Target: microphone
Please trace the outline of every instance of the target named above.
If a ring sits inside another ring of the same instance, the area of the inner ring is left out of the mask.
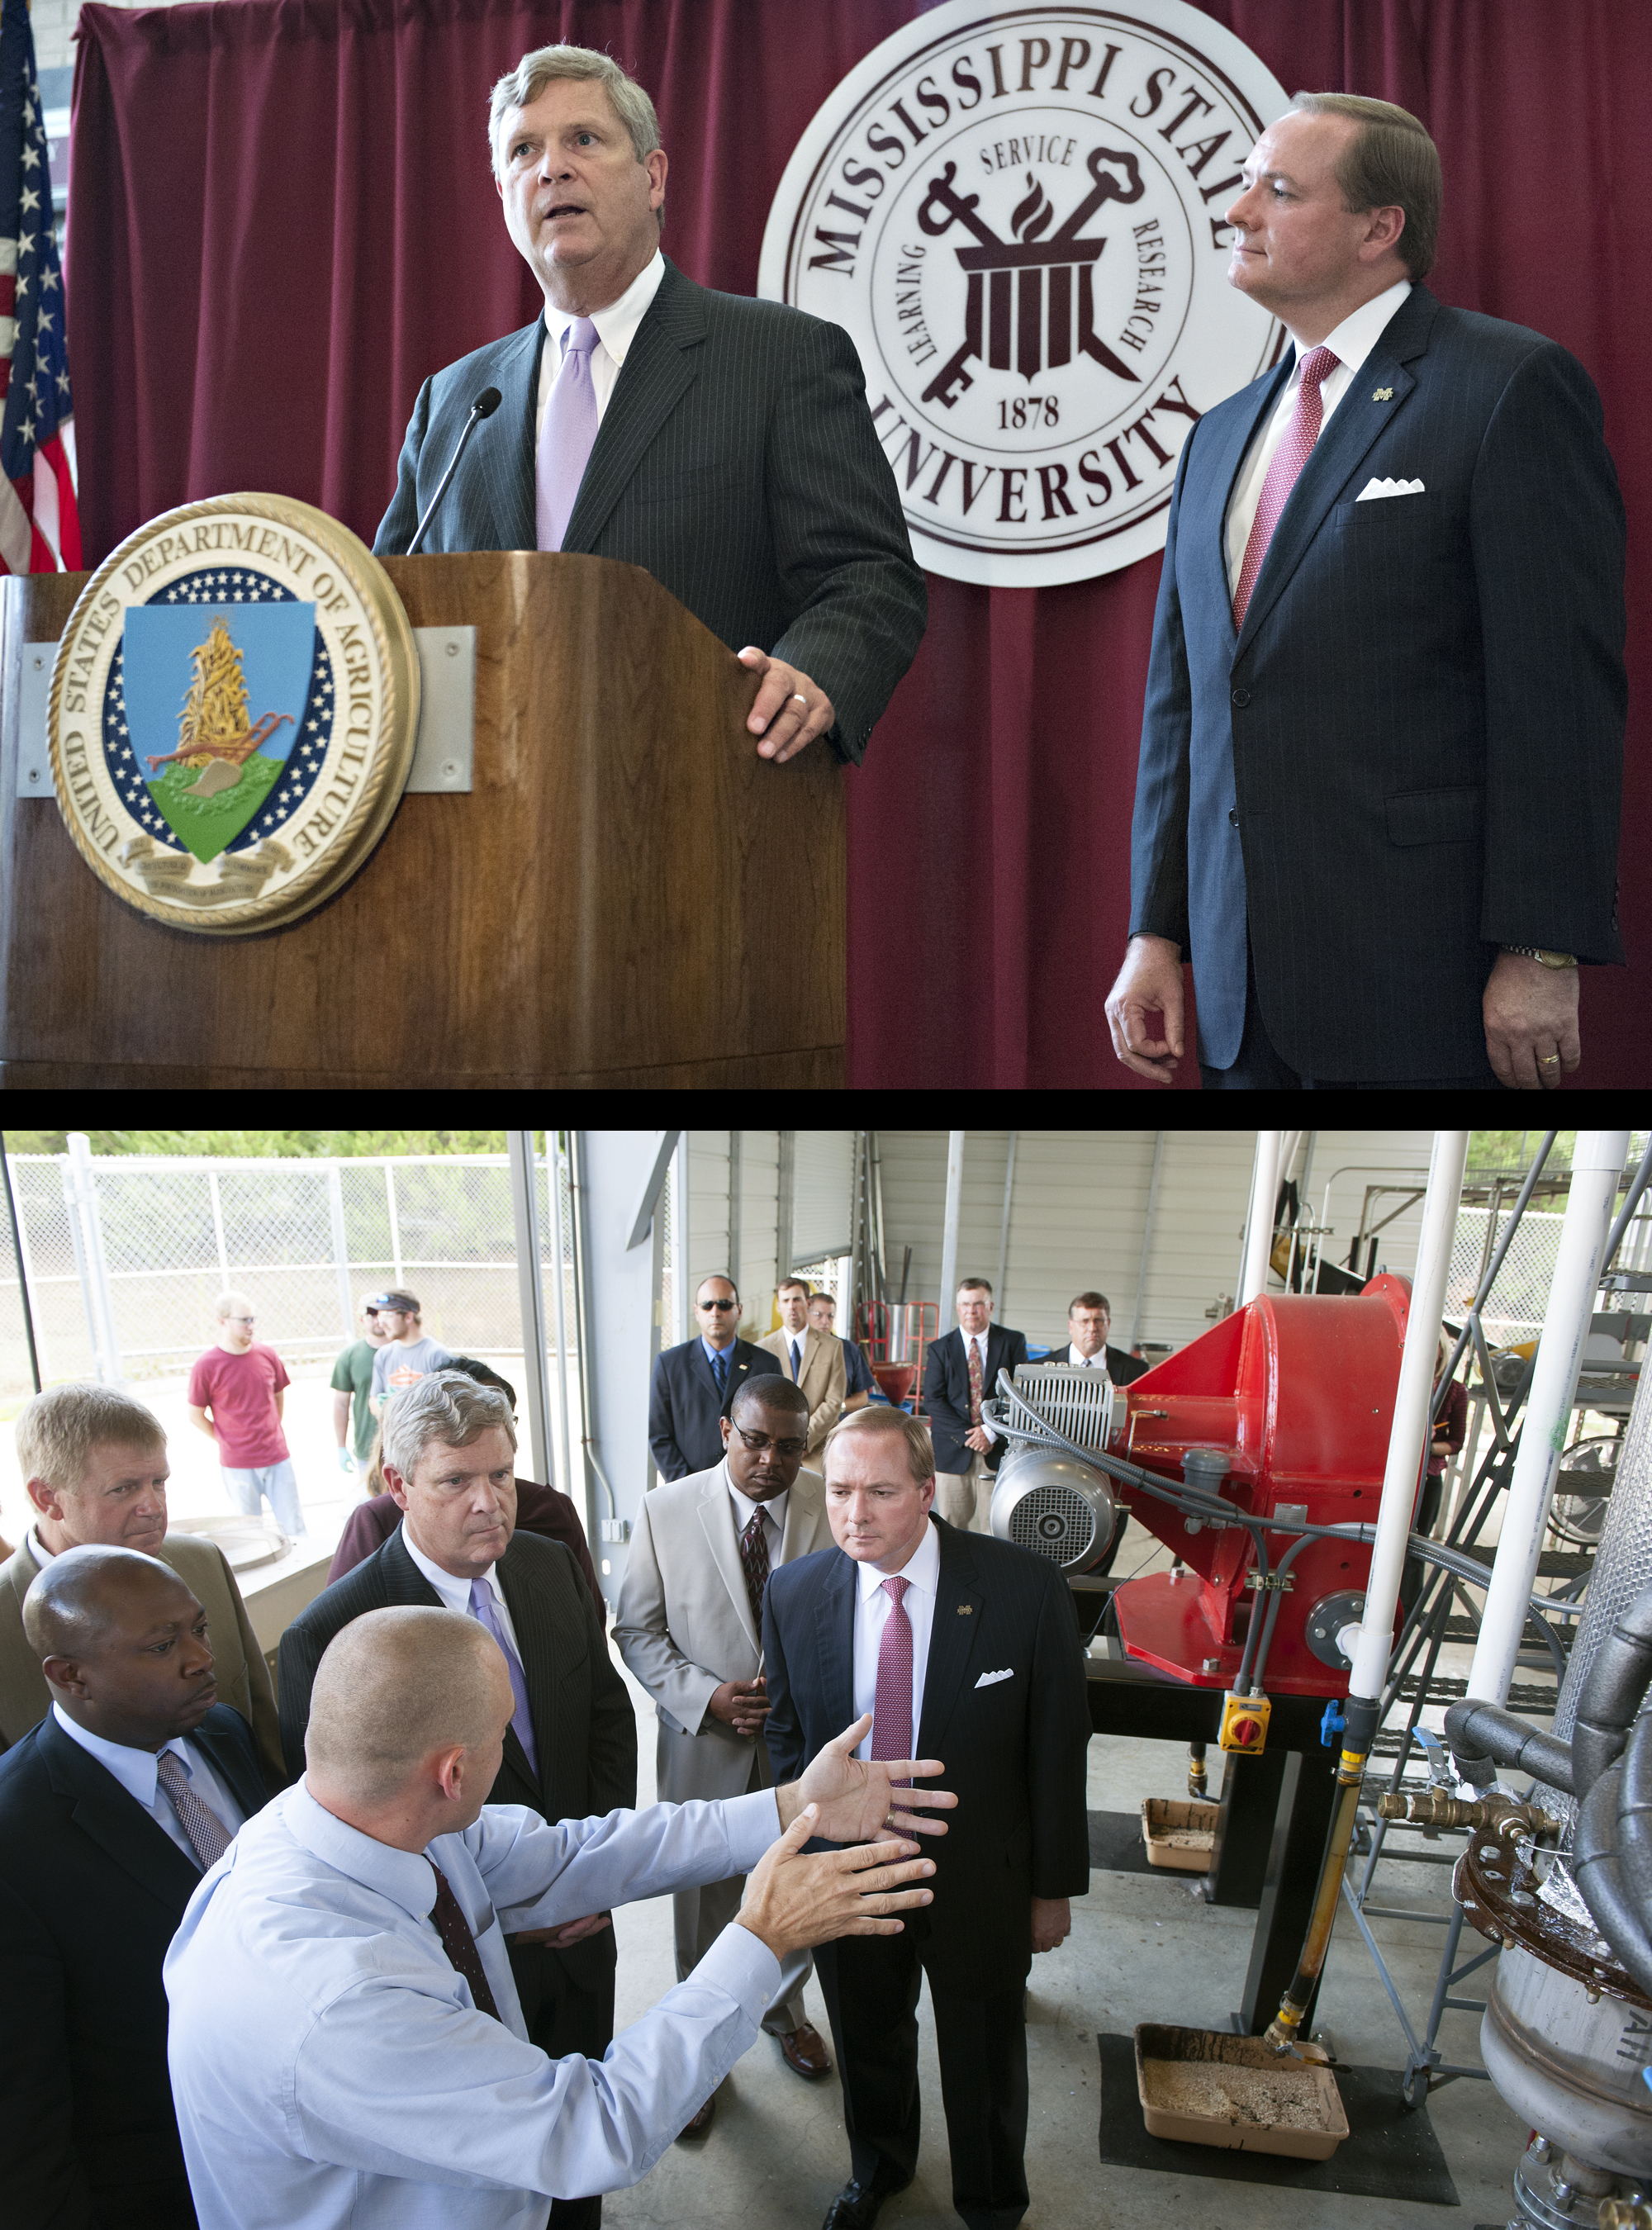
[[[456,471],[468,441],[480,422],[493,414],[501,401],[500,391],[495,387],[487,387],[476,396],[451,459],[433,496],[420,521],[406,554],[411,556],[418,551],[432,518]]]

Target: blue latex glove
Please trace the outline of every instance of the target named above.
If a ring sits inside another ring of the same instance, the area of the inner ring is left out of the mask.
[[[338,1465],[341,1471],[350,1474],[355,1474],[357,1468],[356,1461],[350,1449],[345,1446],[340,1445],[337,1450]]]

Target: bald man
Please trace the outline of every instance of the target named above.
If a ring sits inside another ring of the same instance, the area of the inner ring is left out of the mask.
[[[306,1734],[306,1776],[270,1805],[190,1906],[166,1960],[172,2091],[203,2230],[543,2230],[551,2198],[584,2196],[636,2182],[753,2040],[788,1953],[848,1933],[899,1933],[902,1911],[928,1901],[913,1832],[943,1833],[946,1793],[893,1783],[943,1771],[938,1761],[864,1764],[849,1755],[871,1726],[867,1717],[821,1751],[798,1782],[729,1800],[550,1824],[523,1807],[486,1805],[516,1704],[503,1656],[487,1630],[461,1613],[408,1605],[365,1613],[333,1637],[317,1669]],[[688,1979],[615,2040],[603,2060],[549,2058],[529,2043],[505,1946],[507,1933],[542,1930],[549,1941],[590,1913],[750,1870],[748,1900]],[[812,1833],[854,1847],[804,1858],[801,1847]]]
[[[6,1975],[6,2017],[0,2023],[0,2091],[15,2141],[7,2147],[4,2215],[9,2230],[177,2230],[195,2221],[165,2067],[167,2009],[160,1976],[163,1953],[205,1870],[267,1796],[251,1731],[237,1712],[218,1703],[204,1609],[175,1572],[149,1555],[94,1544],[55,1555],[28,1589],[23,1621],[53,1697],[49,1713],[0,1759],[0,1972]]]

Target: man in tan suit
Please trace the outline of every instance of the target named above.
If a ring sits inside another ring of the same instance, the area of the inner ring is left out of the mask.
[[[644,1496],[617,1604],[613,1636],[626,1665],[657,1704],[657,1795],[670,1801],[733,1796],[770,1785],[771,1771],[761,1731],[769,1709],[762,1672],[761,1601],[769,1569],[833,1546],[821,1482],[800,1472],[808,1408],[804,1393],[776,1375],[763,1375],[741,1385],[720,1428],[726,1453],[718,1466],[658,1486]],[[762,2024],[800,2075],[824,2075],[830,2065],[823,2041],[805,2016],[803,1995],[811,1958],[805,1950],[789,1956]],[[674,1898],[677,1975],[684,1980],[740,1908],[744,1876],[676,1892]],[[714,2093],[681,2134],[696,2136],[711,2124]]]
[[[273,1790],[287,1785],[277,1714],[269,1674],[227,1561],[216,1544],[183,1533],[168,1537],[165,1488],[169,1473],[164,1430],[149,1409],[115,1389],[87,1382],[61,1385],[34,1397],[19,1414],[15,1428],[17,1462],[35,1516],[31,1527],[0,1572],[0,1748],[10,1748],[46,1716],[52,1700],[36,1654],[23,1634],[21,1605],[33,1579],[52,1558],[75,1546],[95,1544],[132,1550],[158,1558],[176,1571],[207,1613],[220,1702],[236,1709],[251,1727],[266,1779]]]
[[[808,1450],[803,1466],[812,1477],[822,1476],[817,1451],[842,1412],[847,1382],[846,1365],[841,1343],[809,1323],[810,1286],[796,1278],[783,1280],[776,1294],[783,1326],[757,1344],[778,1358],[785,1376],[801,1386],[809,1403]]]

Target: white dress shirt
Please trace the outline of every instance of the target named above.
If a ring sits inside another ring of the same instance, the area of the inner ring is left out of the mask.
[[[906,1755],[915,1758],[918,1730],[920,1723],[925,1679],[939,1585],[940,1542],[934,1524],[928,1523],[919,1546],[899,1574],[888,1575],[869,1562],[856,1565],[858,1585],[853,1644],[853,1697],[856,1717],[874,1711],[879,1652],[883,1628],[894,1602],[882,1582],[894,1576],[910,1582],[901,1601],[912,1630],[913,1658],[911,1745]],[[871,1732],[855,1752],[860,1758],[870,1757]]]
[[[786,1362],[795,1382],[800,1381],[802,1369],[806,1362],[809,1328],[806,1324],[803,1331],[794,1333],[783,1325],[780,1329],[786,1345]],[[792,1354],[794,1345],[797,1350],[795,1362]]]
[[[1236,590],[1246,547],[1269,465],[1295,412],[1302,362],[1316,345],[1329,348],[1340,359],[1338,366],[1320,383],[1321,433],[1381,334],[1411,291],[1410,280],[1400,280],[1346,318],[1320,344],[1306,344],[1293,333],[1298,360],[1271,415],[1258,430],[1235,485],[1226,524],[1224,545],[1230,598]]]
[[[1087,1357],[1080,1354],[1075,1345],[1070,1342],[1066,1350],[1055,1352],[1049,1359],[1055,1363],[1068,1363],[1075,1367],[1087,1368],[1106,1371],[1106,1345],[1100,1349],[1094,1357]]]
[[[54,1700],[52,1715],[61,1731],[103,1765],[198,1869],[200,1863],[168,1795],[158,1782],[158,1753],[114,1743],[80,1726]],[[184,1737],[175,1737],[160,1747],[177,1756],[195,1794],[212,1810],[232,1835],[242,1827],[247,1816],[200,1745]]]
[[[732,1922],[685,1982],[621,2032],[603,2059],[549,2059],[529,2042],[504,1942],[507,1931],[553,1925],[640,1898],[749,1871],[779,1831],[774,1792],[551,1825],[524,1807],[485,1807],[476,1825],[415,1855],[363,1835],[315,1802],[302,1782],[285,1790],[248,1825],[191,1898],[163,1965],[171,2008],[168,2052],[177,2121],[200,2230],[544,2230],[551,2198],[610,2191],[638,2182],[757,2035],[781,1967],[758,1937]],[[470,1926],[500,2018],[481,2013],[430,1918],[437,1892],[431,1863],[439,1864]]]
[[[590,315],[599,339],[590,356],[591,377],[600,424],[635,334],[664,276],[663,254],[657,249],[652,260],[615,303]],[[547,304],[544,313],[547,338],[542,346],[536,403],[535,437],[536,454],[551,390],[562,365],[565,338],[576,313],[554,310]]]
[[[437,1592],[446,1608],[473,1617],[470,1602],[471,1580],[450,1574],[429,1559],[416,1544],[403,1523],[402,1529],[403,1544],[412,1561]],[[494,1611],[520,1663],[522,1653],[505,1597],[497,1578],[497,1562],[475,1576],[489,1581],[492,1590]]]

